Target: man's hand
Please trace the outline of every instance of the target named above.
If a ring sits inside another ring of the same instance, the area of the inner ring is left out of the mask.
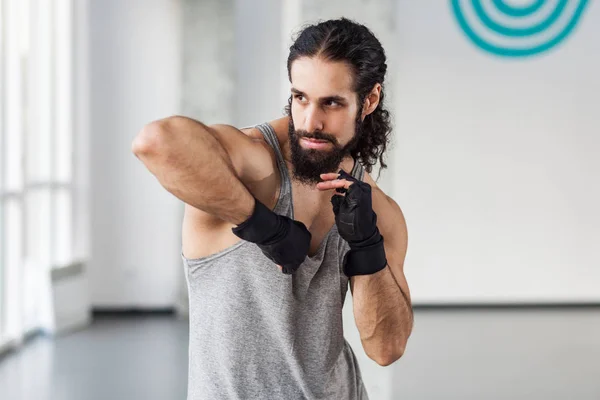
[[[255,199],[255,206],[253,214],[245,221],[232,229],[233,233],[240,238],[256,244],[266,256],[280,267],[283,273],[288,274],[294,273],[307,256],[312,236],[303,223],[275,213]]]
[[[387,262],[383,244],[383,239],[377,227],[377,216],[372,207],[371,186],[354,178],[341,169],[338,174],[332,173],[320,175],[324,181],[316,185],[319,190],[337,189],[331,199],[336,223],[340,236],[350,244],[350,250],[346,256],[344,270],[347,276],[372,274],[386,267]]]
[[[371,186],[364,182],[359,181],[341,169],[339,174],[322,174],[321,177],[330,181],[317,184],[318,189],[329,188],[337,188],[331,199],[335,216],[335,219],[340,236],[350,244],[357,244],[366,240],[373,236],[377,228],[377,216],[372,208]]]

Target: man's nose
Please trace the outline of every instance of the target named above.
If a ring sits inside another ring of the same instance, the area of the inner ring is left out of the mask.
[[[311,133],[317,131],[324,131],[324,116],[322,110],[318,107],[314,106],[310,106],[306,111],[307,111],[305,118],[304,128],[307,132]]]

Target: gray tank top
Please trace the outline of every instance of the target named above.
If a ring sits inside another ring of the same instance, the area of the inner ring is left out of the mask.
[[[356,357],[343,335],[342,310],[348,287],[348,278],[343,274],[341,262],[349,246],[340,236],[335,225],[328,232],[315,255],[307,258],[294,275],[283,274],[254,244],[243,240],[217,253],[199,259],[187,259],[182,253],[189,294],[189,316],[190,320],[189,345],[188,400],[213,399],[247,400],[251,399],[270,400],[321,399],[367,400],[368,396],[364,387]],[[278,214],[294,218],[291,181],[274,129],[266,123],[257,126],[275,152],[281,177],[280,195],[274,210]],[[351,175],[362,181],[363,168],[357,161]]]

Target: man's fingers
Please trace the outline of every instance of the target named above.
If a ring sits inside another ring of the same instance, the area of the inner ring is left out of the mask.
[[[324,182],[319,182],[317,185],[317,189],[322,190],[326,190],[342,188],[348,189],[354,182],[349,181],[342,179],[335,179],[337,180],[332,180]]]
[[[333,180],[339,178],[339,174],[337,173],[323,173],[325,174],[320,174],[321,179],[326,181],[327,180]]]

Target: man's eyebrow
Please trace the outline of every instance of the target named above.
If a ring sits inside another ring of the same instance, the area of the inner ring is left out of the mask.
[[[322,102],[327,102],[334,101],[340,103],[344,103],[347,101],[344,97],[337,95],[333,95],[331,96],[326,96],[319,99]],[[291,92],[295,94],[304,96],[306,97],[305,93],[295,88],[291,88]]]

